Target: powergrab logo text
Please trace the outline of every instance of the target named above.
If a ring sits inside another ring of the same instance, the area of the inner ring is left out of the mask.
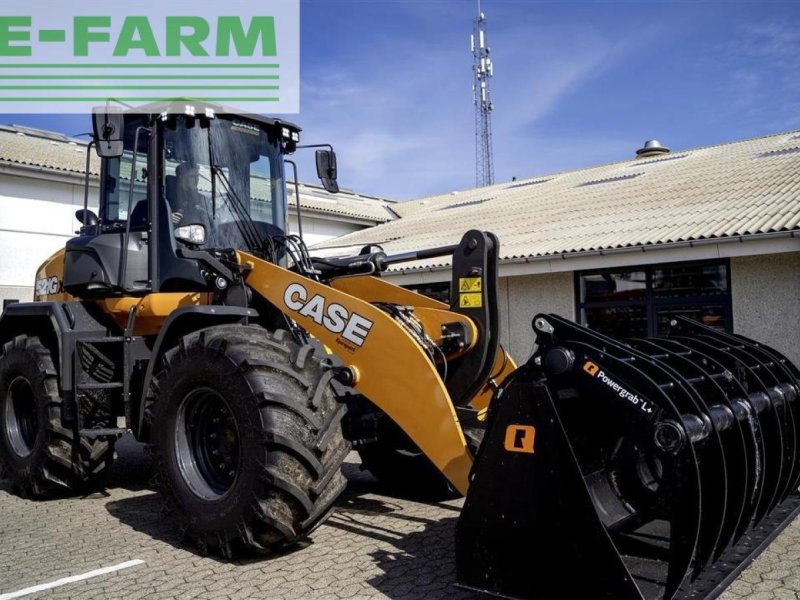
[[[284,295],[284,304],[291,310],[296,312],[300,315],[311,319],[332,333],[341,335],[341,339],[357,347],[363,346],[374,324],[372,321],[356,313],[350,313],[347,308],[340,304],[332,302],[330,304],[324,296],[317,294],[309,298],[308,290],[302,285],[298,283],[292,283],[286,289]]]
[[[62,0],[36,0],[28,3],[5,2],[0,9],[0,113],[89,112],[92,106],[118,101],[126,104],[149,103],[178,97],[223,104],[227,110],[245,113],[299,113],[299,0],[234,0],[204,5],[200,15],[196,4],[183,0],[168,1],[144,0],[134,3],[83,0],[69,3]]]
[[[583,370],[589,375],[598,379],[611,389],[621,398],[626,400],[644,412],[649,414],[653,412],[653,408],[651,403],[641,398],[636,394],[629,391],[612,379],[595,363],[591,361],[587,361],[584,365]]]

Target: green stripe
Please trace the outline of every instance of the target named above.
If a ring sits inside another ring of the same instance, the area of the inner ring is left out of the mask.
[[[40,30],[38,36],[40,42],[66,42],[66,30]]]
[[[82,101],[93,102],[104,102],[110,100],[133,101],[146,101],[151,102],[166,101],[167,99],[163,97],[118,97],[110,98],[106,96],[100,97],[0,97],[0,102],[78,102]],[[196,98],[185,99],[185,101],[198,101],[217,102],[221,101],[240,102],[279,102],[280,98],[262,97],[202,97]]]
[[[181,85],[177,84],[172,86],[148,86],[144,85],[118,86],[114,85],[102,86],[81,86],[83,85],[72,86],[0,86],[0,91],[21,90],[39,91],[54,90],[180,90],[184,89],[203,90],[278,90],[281,86],[254,86],[250,85],[236,86],[217,86],[195,85]]]
[[[179,68],[196,69],[200,68],[217,69],[275,69],[279,68],[279,64],[198,64],[194,63],[180,64],[161,64],[157,63],[147,64],[129,64],[122,63],[118,64],[88,64],[84,65],[78,64],[0,64],[0,68],[5,68],[24,69],[31,68],[36,69],[41,68],[62,69],[104,69],[108,68],[127,69],[162,69]]]
[[[217,75],[181,75],[177,74],[161,75],[155,74],[151,75],[147,74],[135,75],[106,75],[84,74],[73,74],[69,75],[0,75],[0,80],[5,79],[32,80],[43,80],[74,79],[78,77],[82,79],[129,79],[133,80],[142,79],[167,79],[172,80],[176,79],[219,80],[279,80],[279,75],[239,75],[235,74]]]

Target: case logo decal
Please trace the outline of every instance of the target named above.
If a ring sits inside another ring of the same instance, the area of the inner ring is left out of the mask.
[[[284,302],[286,307],[302,316],[309,318],[332,333],[341,335],[342,339],[358,347],[363,346],[374,324],[372,321],[356,313],[351,314],[345,306],[337,303],[328,303],[327,299],[319,293],[309,299],[308,290],[302,285],[298,283],[291,283],[284,292]]]

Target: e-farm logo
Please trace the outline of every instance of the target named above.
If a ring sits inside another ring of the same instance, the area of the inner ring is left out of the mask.
[[[76,2],[33,0],[28,4],[6,2],[0,10],[0,113],[90,112],[92,106],[113,101],[134,105],[176,98],[214,102],[245,113],[299,113],[299,0],[228,0],[215,6],[202,5],[184,0],[146,0],[133,4],[91,0]]]

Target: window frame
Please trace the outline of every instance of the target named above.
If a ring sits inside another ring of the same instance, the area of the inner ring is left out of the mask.
[[[588,326],[583,314],[586,309],[601,308],[619,308],[644,307],[647,324],[647,337],[658,337],[658,324],[657,311],[665,307],[691,305],[717,304],[722,306],[726,332],[734,332],[734,321],[732,303],[732,284],[730,259],[725,258],[638,265],[574,271],[575,322]],[[655,298],[653,286],[654,271],[660,269],[686,267],[686,266],[699,267],[709,266],[724,267],[727,291],[723,294],[685,296],[677,298]],[[583,302],[581,278],[590,275],[617,274],[644,270],[646,280],[644,300],[620,300]]]

